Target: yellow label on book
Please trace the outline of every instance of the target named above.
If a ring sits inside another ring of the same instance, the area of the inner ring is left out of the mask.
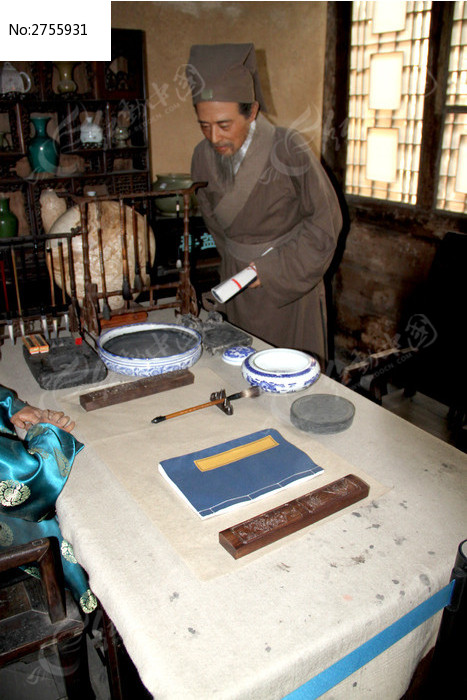
[[[217,468],[259,453],[275,447],[279,444],[272,436],[269,435],[254,441],[208,457],[194,460],[194,463],[200,471],[205,471],[212,470]]]

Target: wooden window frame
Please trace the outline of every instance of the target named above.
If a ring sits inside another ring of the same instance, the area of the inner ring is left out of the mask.
[[[429,43],[428,70],[439,87],[425,96],[417,201],[415,205],[345,194],[345,182],[347,147],[346,128],[348,117],[352,8],[353,2],[327,2],[327,28],[323,104],[322,137],[322,157],[324,165],[332,172],[345,198],[351,219],[382,226],[389,226],[394,230],[408,231],[416,235],[438,238],[448,231],[465,231],[467,215],[436,209],[437,188],[442,135],[446,104],[445,98],[449,63],[449,55],[454,8],[454,2],[432,2]]]

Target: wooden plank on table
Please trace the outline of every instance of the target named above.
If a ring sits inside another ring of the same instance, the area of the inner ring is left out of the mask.
[[[236,559],[261,548],[349,506],[366,497],[369,492],[369,486],[357,476],[351,474],[252,518],[219,532],[219,543]]]
[[[134,311],[123,314],[119,314],[112,316],[109,320],[103,319],[100,320],[101,330],[122,326],[129,325],[135,323],[142,322],[146,321],[148,317],[148,312],[144,311]]]
[[[187,385],[194,383],[194,375],[188,370],[179,370],[177,371],[169,372],[151,377],[144,378],[133,382],[124,383],[83,394],[79,398],[81,406],[87,411],[91,411],[100,408],[124,402]]]

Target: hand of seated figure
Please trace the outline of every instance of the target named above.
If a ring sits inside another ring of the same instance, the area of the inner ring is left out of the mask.
[[[49,423],[58,427],[70,433],[75,426],[75,422],[73,421],[61,411],[57,411],[49,409],[41,409],[27,405],[17,412],[11,417],[11,421],[15,427],[20,428],[27,429],[32,425],[39,423]]]

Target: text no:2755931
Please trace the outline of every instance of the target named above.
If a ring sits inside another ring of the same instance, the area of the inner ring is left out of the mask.
[[[71,23],[35,23],[28,26],[9,23],[9,35],[12,36],[45,36],[43,35],[51,36],[55,35],[60,36],[80,35],[85,36],[87,35],[86,24]]]

